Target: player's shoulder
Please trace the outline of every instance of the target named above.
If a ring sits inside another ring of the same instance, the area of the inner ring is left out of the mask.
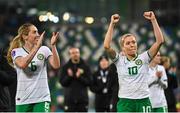
[[[139,58],[144,58],[142,59],[149,57],[147,58],[151,58],[148,51],[143,51],[145,52],[142,52],[139,54],[138,55]]]
[[[21,48],[15,48],[11,51],[20,51],[24,50],[20,47]]]
[[[158,68],[162,70],[165,69],[164,66],[160,65],[158,65]]]
[[[45,51],[50,49],[46,46],[41,46],[39,50],[41,51]]]
[[[40,49],[49,49],[49,47],[45,46],[41,46]]]
[[[11,51],[11,55],[12,57],[19,56],[23,55],[25,52],[23,48],[15,48]]]
[[[24,49],[20,47],[21,48],[14,48],[11,52],[11,54],[15,54],[13,53],[19,54],[24,53]]]
[[[146,51],[144,51],[140,53],[139,52],[139,56],[142,55],[148,54],[148,53],[147,49]]]

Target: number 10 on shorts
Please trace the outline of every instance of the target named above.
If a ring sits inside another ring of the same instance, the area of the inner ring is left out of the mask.
[[[151,106],[143,106],[143,113],[147,113],[151,112]]]

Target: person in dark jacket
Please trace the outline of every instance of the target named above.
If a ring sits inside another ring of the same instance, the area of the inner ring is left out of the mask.
[[[117,112],[117,103],[119,99],[118,96],[119,85],[118,84],[118,76],[117,69],[114,63],[113,63],[109,66],[110,74],[111,72],[113,76],[112,77],[112,81],[110,85],[109,85],[112,91],[112,96],[110,102],[110,112]]]
[[[16,91],[16,87],[15,89],[10,89],[9,91],[10,86],[16,83],[16,72],[13,67],[12,67],[9,65],[5,56],[5,53],[3,49],[0,49],[0,112],[11,112],[15,111],[15,94],[17,93],[12,91]],[[15,87],[17,86],[12,86]]]
[[[167,75],[168,81],[168,87],[169,88],[165,89],[165,94],[168,106],[168,112],[177,112],[176,107],[176,98],[174,92],[174,88],[175,90],[178,86],[176,75],[173,75],[173,74],[169,72],[171,66],[171,62],[169,57],[164,56],[161,58],[161,62],[165,69]]]
[[[95,108],[96,112],[109,112],[116,111],[116,105],[117,101],[113,99],[117,99],[118,97],[118,84],[117,73],[116,71],[112,66],[110,70],[109,63],[109,61],[107,56],[105,55],[101,55],[98,62],[98,70],[94,72],[93,77],[93,83],[90,89],[91,89],[91,91],[95,93]]]
[[[88,86],[90,86],[92,80],[91,77],[92,76],[91,73],[90,69],[86,64],[83,59],[80,58],[80,52],[78,48],[74,47],[73,47],[69,49],[70,60],[63,66],[60,75],[60,82],[61,84],[64,88],[64,111],[67,112],[87,112],[88,110],[88,89],[87,91]]]

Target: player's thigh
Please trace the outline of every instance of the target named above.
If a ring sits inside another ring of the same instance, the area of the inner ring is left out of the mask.
[[[137,112],[140,112],[147,113],[152,111],[152,108],[149,98],[144,98],[146,99],[140,99],[136,101],[136,106]]]
[[[26,104],[24,105],[16,105],[16,112],[32,112],[33,110],[33,105],[31,104]]]
[[[167,113],[168,111],[167,107],[165,105],[164,107],[154,108],[152,108],[152,112],[156,112]]]
[[[120,98],[117,104],[117,112],[134,112],[135,110],[134,106],[135,107],[133,100],[129,99]]]

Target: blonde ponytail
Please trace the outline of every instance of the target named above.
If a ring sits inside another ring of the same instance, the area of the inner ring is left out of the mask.
[[[18,35],[10,42],[10,46],[7,53],[7,57],[8,63],[12,65],[13,63],[12,56],[11,58],[11,53],[14,48],[19,48],[20,46],[20,36]]]

